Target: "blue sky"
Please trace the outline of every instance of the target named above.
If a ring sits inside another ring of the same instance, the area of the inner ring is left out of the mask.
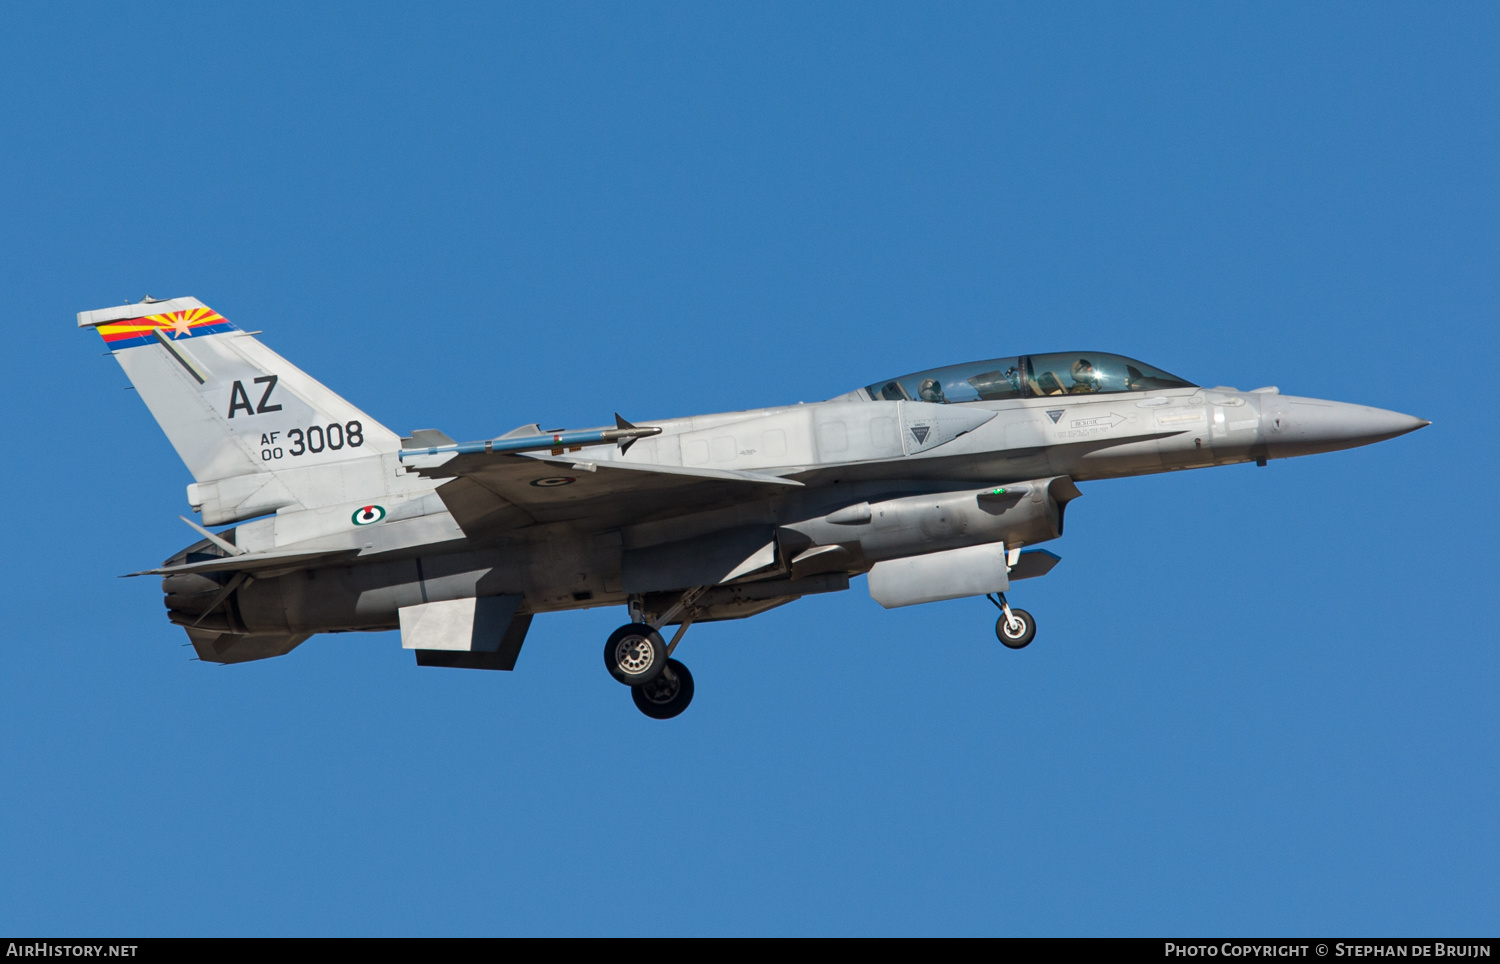
[[[46,934],[1494,934],[1499,897],[1494,421],[1485,402],[1497,353],[1497,13],[1493,4],[1084,5],[50,5],[0,11],[0,274],[10,295],[3,403],[9,430],[0,685],[0,930]],[[197,296],[393,428],[483,438],[531,421],[574,426],[822,399],[907,370],[998,355],[1089,347],[1138,357],[1195,381],[1370,403],[1434,420],[1419,434],[1344,454],[1084,485],[1053,573],[1012,593],[1041,624],[1029,650],[1003,650],[983,599],[885,612],[857,585],[741,622],[696,627],[678,652],[698,680],[694,706],[668,725],[645,720],[599,665],[600,640],[625,618],[606,609],[538,618],[514,674],[418,669],[394,633],[316,638],[285,658],[227,669],[191,661],[152,581],[115,578],[160,561],[194,537],[177,521],[189,477],[116,367],[72,315],[149,294]]]

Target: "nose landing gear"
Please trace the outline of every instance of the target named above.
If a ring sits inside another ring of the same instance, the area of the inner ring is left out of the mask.
[[[997,637],[1002,644],[1011,649],[1022,649],[1031,643],[1036,635],[1037,627],[1034,617],[1026,610],[1010,607],[1003,592],[985,596],[1001,610],[1001,615],[997,620],[995,630]]]
[[[605,645],[604,656],[606,668],[616,680],[628,686],[638,686],[651,682],[660,675],[667,662],[667,648],[660,634],[650,624],[632,623],[621,627],[611,634]]]

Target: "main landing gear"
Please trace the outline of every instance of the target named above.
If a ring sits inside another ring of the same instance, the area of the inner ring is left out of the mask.
[[[1002,644],[1011,649],[1022,649],[1031,643],[1035,637],[1037,629],[1034,617],[1026,610],[1010,607],[1003,592],[985,596],[1002,612],[996,623],[995,630],[997,637]]]
[[[655,628],[645,623],[633,623],[618,628],[607,640],[604,652],[605,667],[617,681],[629,686],[638,686],[651,682],[660,675],[667,661],[667,646]]]
[[[660,674],[652,682],[632,687],[632,697],[638,709],[647,716],[656,719],[670,719],[682,713],[692,700],[694,689],[693,677],[685,665],[674,659],[668,659]]]
[[[604,651],[605,667],[617,681],[631,687],[633,700],[642,713],[654,719],[670,719],[682,713],[692,700],[694,689],[693,677],[684,664],[670,657],[696,616],[693,604],[706,587],[699,587],[684,593],[672,607],[651,619],[645,616],[640,598],[635,596],[628,603],[632,622],[616,630],[607,640]],[[680,615],[684,615],[671,643],[664,642],[658,628]]]

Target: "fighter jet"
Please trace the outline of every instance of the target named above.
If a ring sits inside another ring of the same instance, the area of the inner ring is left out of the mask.
[[[1007,599],[1013,582],[1049,574],[1060,558],[1039,546],[1063,536],[1065,510],[1082,482],[1330,452],[1389,439],[1430,424],[1413,416],[1353,404],[1281,395],[1277,388],[1205,388],[1124,355],[1090,351],[1021,355],[961,364],[876,381],[825,401],[735,412],[566,429],[527,423],[494,438],[460,443],[435,428],[395,434],[193,297],[81,312],[77,324],[97,330],[195,479],[186,492],[201,539],[141,575],[160,575],[170,622],[183,626],[201,661],[232,664],[284,655],[317,633],[397,630],[419,666],[512,671],[535,615],[602,606],[625,606],[628,620],[603,643],[604,665],[649,718],[675,718],[693,698],[693,677],[673,654],[694,623],[750,617],[811,594],[843,591],[862,573],[874,600],[888,608],[984,596],[998,608],[998,642],[1017,650],[1033,642],[1037,621]]]

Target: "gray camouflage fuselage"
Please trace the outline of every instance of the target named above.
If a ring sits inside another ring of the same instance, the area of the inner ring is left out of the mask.
[[[682,514],[674,507],[589,507],[584,517],[539,522],[479,545],[467,538],[429,485],[390,493],[387,520],[374,531],[343,527],[323,535],[318,524],[335,513],[297,513],[238,526],[234,541],[250,551],[307,546],[356,549],[363,558],[260,579],[237,592],[237,619],[226,616],[222,628],[259,634],[395,629],[399,607],[476,595],[521,594],[530,613],[625,604],[628,593],[669,593],[721,579],[759,547],[774,540],[785,556],[818,545],[847,547],[842,574],[858,574],[878,561],[980,544],[1037,545],[1061,535],[1063,505],[1039,488],[1017,504],[980,506],[972,490],[1061,476],[1080,482],[1318,453],[1364,444],[1417,428],[1417,420],[1382,410],[1270,393],[1207,389],[1173,389],[1093,397],[1075,396],[945,405],[918,402],[840,401],[648,422],[663,430],[617,460],[765,471],[797,478],[804,487]],[[729,591],[699,619],[751,615],[802,594],[796,580],[784,580],[785,595],[739,600]],[[869,522],[838,525],[825,517],[860,502],[873,506]],[[574,467],[542,464],[537,474],[566,479]],[[910,428],[916,422],[931,423],[925,444],[917,444]],[[848,585],[825,580],[810,589]]]
[[[78,325],[97,329],[195,478],[187,497],[206,525],[238,524],[204,538],[160,566],[170,620],[185,627],[201,659],[235,663],[284,654],[316,632],[399,630],[421,664],[510,670],[534,613],[625,604],[649,636],[662,624],[746,617],[811,593],[845,590],[851,576],[868,573],[871,596],[888,607],[1006,591],[1011,580],[1045,575],[1058,557],[1035,547],[1062,535],[1064,511],[1081,482],[1333,451],[1391,438],[1428,423],[1399,413],[1260,390],[1197,387],[1133,359],[1098,353],[1021,356],[916,373],[817,403],[672,419],[565,432],[528,424],[496,439],[460,444],[434,429],[399,437],[194,298],[81,312]]]

